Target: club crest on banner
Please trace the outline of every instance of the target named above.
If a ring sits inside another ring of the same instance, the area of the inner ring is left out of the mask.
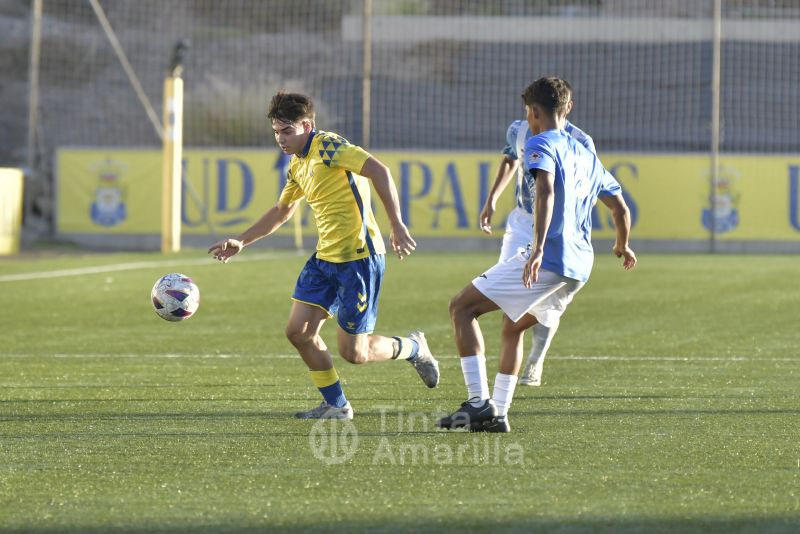
[[[125,192],[122,182],[122,176],[125,170],[125,165],[106,158],[105,161],[91,165],[92,172],[97,174],[98,181],[94,201],[91,205],[90,210],[91,220],[96,224],[107,227],[115,226],[125,220],[127,213],[125,201]]]
[[[720,168],[714,196],[709,195],[709,207],[702,211],[702,224],[707,230],[719,233],[729,232],[737,228],[739,224],[739,214],[738,207],[740,194],[734,188],[737,178],[737,173],[731,169]]]

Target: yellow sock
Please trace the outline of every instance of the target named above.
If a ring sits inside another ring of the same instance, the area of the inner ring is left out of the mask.
[[[339,408],[343,407],[347,404],[347,400],[344,394],[337,371],[333,368],[321,371],[310,371],[312,380],[324,398],[326,403],[332,406]]]

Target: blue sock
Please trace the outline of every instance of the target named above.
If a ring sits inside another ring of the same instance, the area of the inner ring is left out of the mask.
[[[322,371],[310,371],[312,379],[325,400],[326,403],[337,408],[341,408],[347,404],[347,400],[344,394],[338,374],[334,368]]]
[[[347,400],[344,394],[340,381],[337,382],[328,386],[322,388],[318,388],[327,403],[332,406],[339,408],[343,407],[347,404]]]
[[[418,342],[414,339],[408,338],[411,343],[412,346],[411,351],[411,355],[408,359],[408,360],[413,362],[414,361],[418,358],[419,346]]]

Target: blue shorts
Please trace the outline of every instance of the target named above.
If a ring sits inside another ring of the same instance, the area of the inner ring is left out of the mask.
[[[351,334],[372,333],[377,319],[378,299],[381,282],[385,269],[385,255],[374,255],[358,260],[341,263],[334,263],[318,259],[315,252],[308,260],[298,278],[292,298],[297,301],[318,306],[324,309],[331,317],[335,315],[341,328]]]

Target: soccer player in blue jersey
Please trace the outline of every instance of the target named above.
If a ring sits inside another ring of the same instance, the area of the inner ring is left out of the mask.
[[[516,205],[508,216],[498,261],[502,262],[525,250],[531,239],[531,218],[533,211],[533,199],[532,178],[525,176],[530,172],[520,163],[524,158],[524,147],[526,142],[532,135],[527,122],[522,120],[515,120],[508,127],[503,155],[494,180],[480,215],[480,227],[486,234],[491,234],[491,223],[496,207],[497,200],[514,176]],[[541,382],[545,356],[558,327],[559,320],[555,317],[552,327],[537,323],[532,329],[532,342],[531,349],[519,380],[520,385],[539,386]],[[594,142],[590,136],[567,120],[563,129],[589,150],[596,154]],[[570,98],[567,109],[567,116],[572,109],[571,87]]]
[[[591,241],[591,210],[598,198],[610,208],[616,229],[615,255],[623,259],[623,269],[630,270],[636,265],[636,257],[629,245],[630,212],[622,196],[619,184],[603,167],[598,158],[564,130],[570,95],[568,83],[558,78],[538,78],[522,95],[532,136],[526,143],[524,164],[531,172],[535,194],[533,240],[527,250],[494,266],[467,285],[449,304],[468,399],[455,412],[436,423],[443,428],[468,428],[473,431],[510,432],[510,426],[507,415],[512,399],[522,358],[522,342],[524,331],[538,323],[551,326],[588,279],[593,263],[593,251]],[[484,314],[499,309],[503,311],[499,369],[490,399],[486,369],[484,342],[477,318]]]
[[[429,350],[424,334],[416,331],[406,336],[386,337],[372,334],[377,317],[379,293],[385,266],[385,246],[371,208],[369,182],[373,185],[385,209],[391,225],[390,243],[400,260],[412,253],[416,244],[401,218],[397,192],[388,167],[364,150],[336,134],[315,129],[313,101],[305,95],[280,92],[271,99],[269,114],[277,143],[285,154],[291,155],[286,184],[277,203],[254,224],[235,238],[225,239],[211,246],[208,252],[224,263],[255,241],[271,234],[288,221],[304,197],[312,209],[319,234],[316,250],[301,271],[294,290],[286,334],[310,370],[311,378],[323,397],[322,403],[313,409],[295,414],[300,419],[353,419],[353,410],[345,395],[330,353],[320,334],[323,324],[335,315],[339,326],[337,340],[339,354],[346,360],[355,364],[402,358],[410,362],[428,387],[435,387],[440,379],[438,363]]]

